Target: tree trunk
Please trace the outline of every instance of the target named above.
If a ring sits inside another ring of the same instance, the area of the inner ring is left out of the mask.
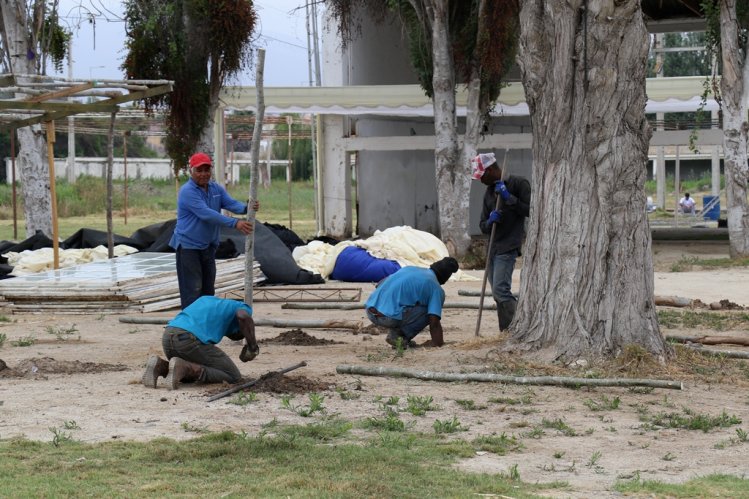
[[[456,119],[455,74],[449,37],[448,0],[431,0],[424,3],[426,12],[431,27],[433,68],[433,100],[436,142],[435,147],[436,177],[441,235],[451,255],[459,257],[465,254],[470,243],[467,228],[468,197],[470,184],[470,177],[467,172],[467,166],[460,163],[458,136]]]
[[[651,240],[645,209],[644,185],[650,129],[645,116],[645,68],[649,42],[638,0],[619,1],[587,0],[587,14],[580,0],[523,0],[520,14],[521,31],[519,61],[533,128],[533,197],[522,272],[519,305],[510,331],[521,349],[542,349],[543,357],[568,361],[582,357],[617,356],[625,345],[636,344],[662,359],[671,352],[660,335],[655,308]]]
[[[747,132],[749,128],[747,121],[747,76],[748,69],[745,48],[739,46],[740,27],[737,19],[736,0],[720,0],[720,11],[722,71],[720,86],[722,101],[724,144],[723,142],[729,238],[730,244],[729,249],[731,258],[741,258],[749,256],[749,207],[747,203],[747,184],[749,176],[749,167],[747,163]]]
[[[41,230],[48,236],[52,237],[51,202],[45,138],[40,125],[18,129],[18,137],[19,149],[17,162],[24,203],[24,209],[26,228],[26,237],[32,236],[37,230]],[[7,43],[7,54],[10,58],[11,70],[17,74],[36,74],[35,59],[28,56],[36,52],[28,34],[26,14],[27,10],[26,0],[2,0],[0,4],[4,34],[4,39]]]

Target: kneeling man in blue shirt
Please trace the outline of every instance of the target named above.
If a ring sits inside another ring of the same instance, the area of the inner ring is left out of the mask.
[[[240,371],[231,359],[220,349],[216,346],[225,336],[233,340],[240,340],[244,338],[246,342],[239,357],[244,362],[253,360],[259,353],[251,307],[243,302],[211,296],[201,296],[168,323],[162,337],[162,346],[168,361],[154,355],[149,358],[141,381],[145,386],[155,388],[159,377],[165,377],[168,389],[176,389],[180,382],[194,381],[203,383],[238,382],[241,378]]]
[[[441,347],[444,343],[441,322],[442,307],[446,298],[442,286],[459,267],[456,259],[448,257],[432,264],[429,268],[411,267],[404,267],[382,281],[367,301],[365,306],[368,318],[375,325],[390,330],[385,342],[395,347],[400,343],[402,347],[415,346],[410,342],[429,324],[431,339],[422,345]]]

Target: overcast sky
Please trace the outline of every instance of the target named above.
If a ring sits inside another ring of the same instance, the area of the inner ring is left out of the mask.
[[[73,77],[83,79],[123,79],[124,75],[119,68],[124,58],[124,28],[122,3],[116,0],[60,0],[60,14],[63,25],[67,24],[74,32],[73,51]],[[307,66],[306,14],[303,0],[254,0],[255,7],[259,14],[256,45],[266,49],[264,80],[265,86],[307,86],[309,82]],[[249,74],[242,75],[240,83],[246,85],[254,85],[254,67]],[[67,64],[60,75],[67,76]],[[94,22],[89,22],[93,15]]]

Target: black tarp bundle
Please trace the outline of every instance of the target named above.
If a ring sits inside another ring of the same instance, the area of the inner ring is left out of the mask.
[[[267,278],[264,284],[319,284],[325,282],[321,276],[299,267],[293,259],[290,247],[275,233],[279,230],[292,245],[301,239],[287,228],[279,225],[255,223],[254,257],[260,263],[261,269]],[[151,225],[137,230],[129,237],[113,235],[114,245],[125,244],[144,252],[175,252],[168,244],[176,225],[176,219]],[[223,227],[220,234],[221,241],[217,251],[217,259],[232,258],[245,253],[245,236],[236,229]],[[83,228],[59,244],[62,249],[92,248],[101,245],[107,246],[107,232]],[[0,241],[0,255],[10,252],[20,252],[26,250],[34,250],[52,246],[52,240],[39,231],[37,234],[19,243]],[[0,279],[7,278],[12,269],[7,263],[7,259],[0,256]]]

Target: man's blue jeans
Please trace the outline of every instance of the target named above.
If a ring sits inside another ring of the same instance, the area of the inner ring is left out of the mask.
[[[511,300],[515,300],[511,290],[512,276],[516,260],[519,254],[519,250],[515,249],[505,253],[499,254],[495,254],[490,263],[488,278],[492,286],[492,294],[497,304]]]
[[[418,305],[408,307],[404,307],[402,314],[402,319],[396,319],[385,316],[377,316],[367,309],[367,315],[371,322],[377,326],[393,330],[408,341],[410,341],[422,331],[427,326],[429,321],[426,306]]]
[[[211,296],[215,295],[215,288],[216,266],[215,259],[216,247],[212,246],[202,250],[198,249],[186,249],[181,246],[176,251],[176,266],[181,304],[181,308],[184,309],[200,297],[206,295]]]

